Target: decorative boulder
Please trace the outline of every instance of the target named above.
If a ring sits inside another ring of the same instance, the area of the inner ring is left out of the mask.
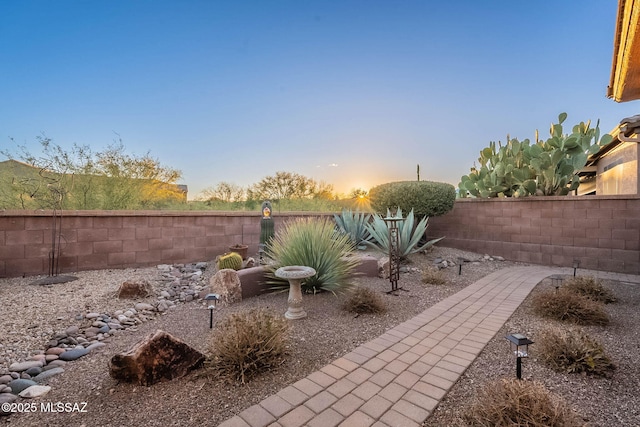
[[[389,262],[390,262],[388,257],[383,257],[378,260],[378,277],[383,278],[389,278]]]
[[[125,353],[117,354],[113,356],[109,364],[110,375],[115,379],[147,386],[154,384],[162,380],[169,380],[184,376],[190,371],[200,366],[205,359],[204,355],[184,342],[162,330],[158,330],[153,334],[149,335]]]
[[[219,301],[223,306],[242,301],[242,291],[241,282],[238,274],[239,273],[232,269],[221,269],[210,279],[211,291],[219,295]]]
[[[122,283],[117,293],[117,297],[121,299],[143,298],[152,295],[152,286],[147,282],[127,282]]]

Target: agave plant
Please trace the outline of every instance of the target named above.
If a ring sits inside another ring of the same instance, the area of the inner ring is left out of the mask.
[[[365,249],[364,242],[370,240],[371,238],[370,234],[366,227],[370,220],[371,215],[360,212],[352,212],[354,211],[343,209],[340,215],[334,214],[337,229],[342,233],[348,235],[352,243],[359,249]]]
[[[339,233],[330,219],[301,218],[296,220],[286,223],[270,242],[266,249],[267,256],[274,261],[267,266],[268,283],[278,288],[286,283],[276,277],[275,272],[279,267],[297,265],[313,267],[317,274],[305,280],[301,285],[304,292],[330,291],[336,293],[348,290],[353,286],[350,280],[358,263],[357,257],[349,256],[354,253],[355,247],[348,235]]]
[[[412,209],[405,220],[398,222],[399,249],[401,258],[406,258],[409,254],[421,251],[427,249],[445,237],[433,239],[418,247],[420,240],[425,234],[429,217],[425,217],[416,224],[414,214]],[[365,243],[384,253],[389,253],[389,229],[387,224],[380,215],[374,215],[372,222],[366,226],[374,241],[365,241]],[[397,214],[398,217],[402,217],[402,210],[398,207]],[[388,209],[387,217],[391,216]]]

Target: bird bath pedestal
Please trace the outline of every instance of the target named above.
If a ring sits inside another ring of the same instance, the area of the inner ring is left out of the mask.
[[[288,280],[290,285],[288,301],[288,309],[285,315],[286,318],[292,320],[304,318],[308,315],[307,314],[302,307],[302,300],[301,281],[316,274],[316,272],[314,268],[303,266],[286,266],[276,270],[275,275],[280,278]]]

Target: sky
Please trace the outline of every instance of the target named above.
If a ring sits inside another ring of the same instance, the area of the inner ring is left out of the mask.
[[[12,140],[38,153],[37,137],[44,135],[68,150],[75,143],[100,151],[121,138],[127,152],[140,156],[148,152],[165,165],[181,170],[191,198],[222,181],[247,186],[279,171],[293,172],[331,184],[339,194],[394,181],[416,180],[416,165],[420,165],[420,179],[457,184],[490,141],[505,141],[507,136],[533,139],[536,128],[546,140],[550,124],[563,112],[568,113],[565,130],[582,121],[599,121],[602,133],[612,130],[621,119],[640,113],[637,102],[617,103],[605,96],[611,69],[617,2],[598,0],[483,1],[413,0],[342,0],[176,1],[150,0],[70,1],[3,0],[0,4],[0,148],[15,149]]]

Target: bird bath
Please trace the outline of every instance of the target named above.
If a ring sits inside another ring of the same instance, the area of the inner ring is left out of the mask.
[[[302,307],[302,300],[301,281],[316,274],[316,272],[314,268],[303,266],[287,266],[276,269],[275,273],[276,277],[288,280],[290,285],[288,301],[288,309],[285,315],[286,318],[292,320],[304,318],[308,315],[307,314]]]

